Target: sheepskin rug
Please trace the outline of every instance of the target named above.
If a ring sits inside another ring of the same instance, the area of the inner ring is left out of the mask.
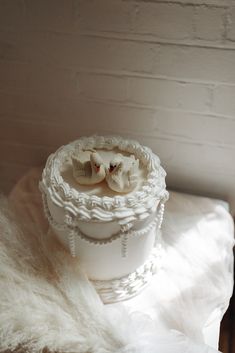
[[[35,353],[47,350],[52,352],[85,353],[209,353],[218,352],[204,343],[202,330],[211,314],[219,309],[221,318],[227,307],[232,291],[232,273],[233,221],[222,205],[214,203],[209,199],[171,193],[166,212],[163,231],[166,253],[163,269],[155,276],[156,296],[152,296],[151,313],[145,312],[137,306],[133,306],[130,301],[113,305],[104,305],[80,267],[78,261],[70,256],[57,241],[53,235],[47,232],[48,226],[43,215],[40,195],[37,188],[40,170],[34,169],[18,183],[8,199],[0,198],[0,352],[9,349]],[[169,292],[174,291],[175,295],[169,296]]]

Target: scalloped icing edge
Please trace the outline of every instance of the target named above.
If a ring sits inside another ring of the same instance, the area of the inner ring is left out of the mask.
[[[157,155],[154,154],[151,149],[134,140],[124,139],[118,136],[92,136],[90,137],[82,137],[66,145],[62,146],[54,153],[49,156],[42,174],[42,179],[39,184],[40,190],[56,205],[64,209],[67,214],[70,214],[80,220],[87,221],[103,221],[107,222],[117,220],[123,224],[139,219],[144,219],[157,209],[157,200],[163,203],[167,200],[169,195],[166,189],[165,179],[166,173],[164,169],[160,166],[160,161]],[[60,166],[66,158],[70,158],[72,153],[81,149],[90,149],[93,148],[111,150],[115,148],[135,155],[146,167],[148,171],[147,177],[142,187],[131,195],[119,195],[112,197],[105,196],[101,197],[94,195],[90,196],[80,192],[70,187],[62,178],[59,171]]]

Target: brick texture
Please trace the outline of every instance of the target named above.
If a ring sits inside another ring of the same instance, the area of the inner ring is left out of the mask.
[[[234,68],[235,56],[235,50],[228,48],[215,48],[203,46],[203,47],[196,46],[174,45],[162,45],[158,53],[153,70],[154,74],[170,77],[174,77],[191,81],[197,80],[197,81],[206,83],[211,82],[229,82],[233,84],[235,83],[235,72]]]
[[[214,93],[214,106],[213,110],[217,113],[222,115],[231,116],[233,119],[235,116],[235,86],[219,85],[215,88]]]
[[[134,24],[134,30],[138,33],[146,33],[154,35],[159,38],[174,39],[184,39],[189,38],[193,36],[193,24],[194,10],[193,6],[183,6],[180,4],[170,3],[172,4],[154,3],[143,3],[139,5],[136,12],[136,16]]]
[[[132,29],[132,21],[134,14],[134,4],[131,2],[111,0],[102,0],[96,1],[84,0],[75,2],[75,28],[85,31],[93,31],[116,32],[130,32]],[[95,16],[91,16],[91,12],[95,14]]]
[[[235,41],[235,7],[234,7],[229,11],[228,16],[228,20],[229,24],[228,31],[228,39],[234,41]]]
[[[181,82],[164,80],[156,79],[132,78],[129,85],[130,91],[130,100],[137,104],[141,104],[149,106],[159,107],[174,108],[178,109],[196,111],[207,111],[209,103],[210,97],[209,88],[205,85],[196,84],[192,83],[185,83]]]
[[[5,191],[9,189],[28,167],[44,163],[47,155],[57,147],[82,135],[98,133],[114,133],[133,137],[150,146],[160,157],[168,173],[167,183],[172,187],[221,197],[230,201],[235,211],[235,193],[232,185],[235,173],[234,163],[235,149],[235,7],[232,0],[163,0],[159,1],[111,0],[44,0],[40,1],[20,0],[9,1],[1,0],[0,5],[0,149],[1,164],[0,187]]]
[[[196,7],[195,26],[196,30],[195,37],[204,40],[218,41],[223,39],[225,27],[224,28],[225,14],[225,9],[223,8],[217,7],[201,6]]]
[[[100,75],[94,74],[86,74],[78,74],[78,80],[77,78],[78,85],[78,89],[80,96],[91,99],[112,100],[122,102],[127,99],[127,88],[128,78],[125,76],[104,75],[98,74]]]

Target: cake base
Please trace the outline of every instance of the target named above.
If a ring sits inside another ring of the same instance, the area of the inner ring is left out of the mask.
[[[164,251],[163,247],[161,243],[157,243],[153,249],[149,257],[145,262],[145,263],[129,274],[121,277],[108,280],[95,280],[89,279],[104,304],[109,304],[126,300],[130,299],[134,297],[140,293],[151,281],[154,275],[158,273],[162,266],[163,262],[164,255]],[[48,235],[56,237],[56,235],[51,226],[48,231]]]
[[[99,281],[101,280],[93,280],[91,281],[103,302],[105,304],[113,303],[129,299],[135,296],[141,292],[150,282],[153,276],[160,270],[162,263],[163,253],[163,249],[160,243],[153,250],[147,261],[135,271],[125,276],[111,280]]]

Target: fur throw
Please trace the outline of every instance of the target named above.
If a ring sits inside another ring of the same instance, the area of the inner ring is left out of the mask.
[[[202,328],[211,313],[216,307],[221,306],[221,316],[226,309],[232,290],[231,254],[233,243],[231,236],[232,226],[229,219],[226,231],[218,230],[218,234],[209,237],[210,228],[205,232],[200,221],[200,204],[197,205],[198,214],[194,211],[188,214],[189,200],[173,194],[173,200],[166,215],[165,226],[167,257],[171,259],[165,269],[168,276],[158,275],[162,290],[162,298],[155,296],[161,301],[161,305],[152,309],[161,314],[160,321],[142,312],[131,312],[124,303],[109,306],[104,306],[90,283],[81,269],[77,260],[72,258],[57,241],[53,235],[48,234],[45,230],[23,207],[16,212],[3,197],[0,201],[0,351],[21,349],[25,351],[38,353],[46,349],[52,352],[83,353],[209,353],[218,352],[203,343]],[[170,290],[171,286],[177,286],[180,294],[182,282],[191,276],[198,276],[197,287],[190,286],[169,304],[164,301],[164,291]],[[197,242],[194,236],[188,237],[187,222],[197,216],[197,228],[203,233]],[[221,210],[216,214],[212,212],[207,213],[208,221],[216,221],[226,212]],[[177,219],[177,207],[184,201],[183,212],[186,216],[186,221],[181,218]],[[181,232],[176,233],[177,221]],[[22,216],[24,212],[28,214],[28,218]]]

